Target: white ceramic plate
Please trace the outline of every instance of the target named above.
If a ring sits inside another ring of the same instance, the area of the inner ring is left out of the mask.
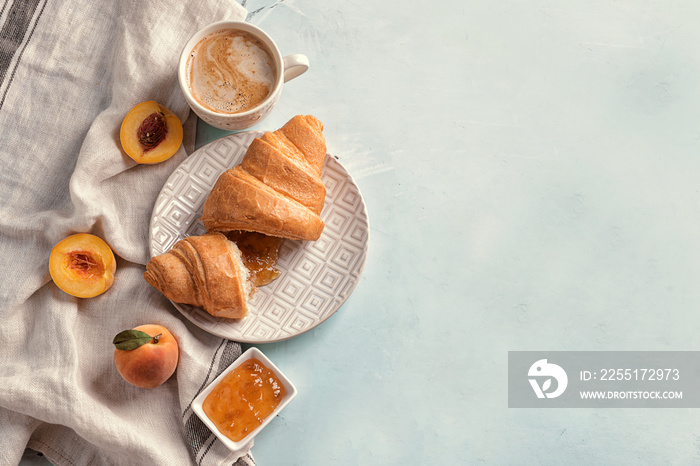
[[[277,267],[282,274],[270,284],[260,287],[249,303],[249,315],[240,320],[215,318],[202,309],[193,306],[173,303],[178,310],[196,325],[215,335],[239,342],[262,343],[284,340],[301,334],[317,326],[334,314],[350,295],[359,281],[367,255],[369,239],[369,224],[365,205],[359,189],[349,174],[336,158],[327,154],[322,177],[327,193],[321,217],[326,225],[321,237],[315,242],[285,240],[282,244]],[[150,253],[152,257],[169,251],[176,242],[188,236],[204,234],[206,231],[200,219],[205,200],[220,174],[239,163],[251,142],[264,132],[250,131],[231,135],[217,140],[195,151],[172,173],[162,189],[155,203],[150,226]]]

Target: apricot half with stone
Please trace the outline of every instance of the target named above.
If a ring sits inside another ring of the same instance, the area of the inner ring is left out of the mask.
[[[90,298],[103,293],[112,286],[116,269],[116,260],[110,247],[100,238],[94,235],[82,233],[72,235],[61,241],[52,249],[49,261],[49,270],[54,283],[62,290],[71,295],[82,298]]]
[[[139,164],[154,164],[166,160],[176,153],[182,143],[183,137],[183,129],[180,120],[168,109],[153,101],[147,101],[137,105],[129,111],[122,123],[120,131],[120,138],[122,146],[127,155]]]

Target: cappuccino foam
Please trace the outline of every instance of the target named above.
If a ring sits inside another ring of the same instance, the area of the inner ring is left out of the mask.
[[[188,86],[195,99],[202,105],[212,111],[230,114],[244,112],[257,106],[269,96],[275,84],[276,69],[274,61],[266,46],[254,36],[244,31],[227,29],[207,35],[193,48],[188,61]]]

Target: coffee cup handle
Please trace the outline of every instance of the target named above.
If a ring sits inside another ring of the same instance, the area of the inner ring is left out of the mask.
[[[309,68],[309,60],[304,54],[292,54],[283,57],[284,69],[284,82],[286,82],[297,77],[306,72]]]

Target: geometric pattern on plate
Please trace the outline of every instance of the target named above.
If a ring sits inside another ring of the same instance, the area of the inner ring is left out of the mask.
[[[365,203],[355,182],[339,161],[328,154],[325,160],[322,178],[327,190],[324,207],[320,215],[325,225],[321,238],[311,242],[285,240],[282,244],[277,265],[281,275],[269,285],[260,287],[249,303],[249,315],[240,321],[213,317],[201,308],[172,302],[174,306],[194,324],[215,335],[235,341],[250,343],[262,343],[279,341],[294,337],[318,326],[336,312],[348,298],[359,281],[367,256],[369,241],[369,224]],[[206,230],[200,219],[206,198],[220,175],[241,161],[250,143],[264,132],[252,131],[238,133],[219,139],[197,150],[178,166],[165,183],[155,203],[151,219],[149,244],[151,257],[167,252],[178,241],[188,236],[205,234]]]

